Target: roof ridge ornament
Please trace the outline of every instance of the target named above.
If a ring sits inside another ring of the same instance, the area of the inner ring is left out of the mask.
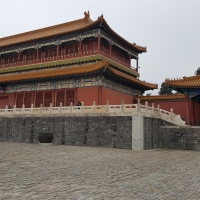
[[[90,19],[90,15],[89,10],[87,13],[86,11],[84,12],[85,18],[89,23]]]

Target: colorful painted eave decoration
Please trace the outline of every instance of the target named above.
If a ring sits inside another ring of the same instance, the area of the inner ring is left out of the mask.
[[[181,78],[183,79],[167,79],[165,80],[165,84],[175,89],[175,88],[179,89],[177,88],[200,88],[200,75],[195,75],[197,76],[185,77]]]
[[[100,71],[104,72],[108,71],[109,72],[116,77],[118,77],[127,81],[131,83],[139,86],[145,89],[145,90],[152,89],[157,89],[158,85],[157,84],[153,84],[142,81],[136,78],[135,77],[120,71],[110,66],[109,63],[104,60],[105,61],[100,61],[94,64],[87,64],[80,66],[78,65],[70,67],[55,69],[57,68],[51,69],[42,70],[31,72],[26,72],[18,74],[10,74],[1,76],[0,83],[13,82],[19,81],[36,80],[48,78],[54,78],[71,76],[78,75],[82,75],[91,73],[100,72]]]

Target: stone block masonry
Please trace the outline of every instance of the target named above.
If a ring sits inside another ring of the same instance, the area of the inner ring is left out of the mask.
[[[185,127],[177,126],[162,126],[161,125],[159,137],[160,135],[159,143],[159,147],[164,148],[180,149],[191,150],[195,150],[200,151],[200,127],[198,126],[183,126]]]
[[[132,116],[115,116],[95,115],[93,116],[86,115],[82,116],[45,116],[17,117],[19,116],[11,117],[6,117],[0,118],[0,142],[14,142],[35,143],[39,143],[38,138],[37,139],[39,133],[47,132],[51,132],[54,134],[53,145],[59,145],[63,144],[70,145],[87,146],[104,147],[115,148],[132,149]]]

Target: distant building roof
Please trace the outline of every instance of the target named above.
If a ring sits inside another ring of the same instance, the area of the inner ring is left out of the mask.
[[[156,95],[150,96],[152,95],[148,96],[139,96],[135,97],[135,100],[141,99],[139,100],[143,101],[148,101],[159,100],[157,101],[166,100],[172,100],[185,99],[185,95],[183,94],[170,94],[168,95]]]
[[[165,84],[174,88],[199,88],[200,86],[200,75],[195,75],[197,76],[184,77],[181,79],[167,79],[165,80]]]

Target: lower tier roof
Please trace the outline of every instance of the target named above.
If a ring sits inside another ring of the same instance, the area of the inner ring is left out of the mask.
[[[82,65],[81,66],[77,65],[69,67],[57,68],[40,70],[38,71],[26,72],[10,74],[5,74],[0,77],[0,84],[8,83],[12,82],[29,81],[39,80],[40,79],[55,78],[71,76],[84,75],[93,73],[106,74],[107,74],[115,78],[128,82],[133,85],[137,86],[143,90],[157,89],[159,85],[155,84],[149,83],[142,81],[135,77],[125,73],[111,66],[108,62],[104,61],[97,61],[99,62]]]

